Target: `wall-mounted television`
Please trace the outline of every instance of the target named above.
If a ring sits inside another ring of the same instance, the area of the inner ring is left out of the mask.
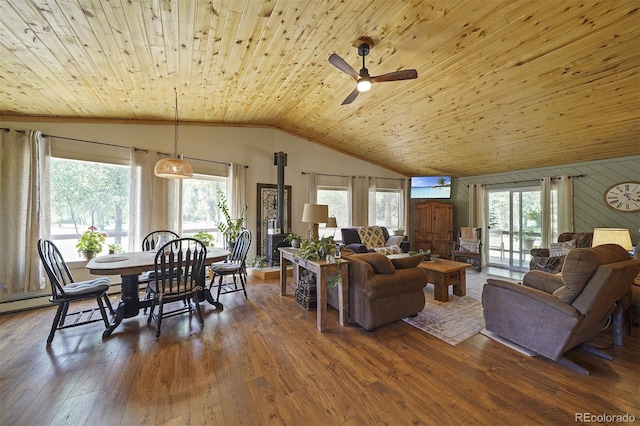
[[[451,176],[420,176],[411,178],[411,198],[440,199],[449,199],[451,196],[451,189],[452,181]]]

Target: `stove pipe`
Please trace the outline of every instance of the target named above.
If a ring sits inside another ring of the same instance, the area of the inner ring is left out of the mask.
[[[284,177],[284,168],[287,164],[287,154],[282,152],[274,153],[274,165],[277,166],[277,184],[276,229],[280,229],[280,233],[285,233],[284,226],[284,192],[285,188]]]

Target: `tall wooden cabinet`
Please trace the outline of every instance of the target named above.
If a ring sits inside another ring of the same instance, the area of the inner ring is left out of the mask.
[[[451,256],[453,233],[453,203],[437,201],[428,201],[430,202],[420,203],[415,205],[415,215],[414,240],[416,249],[429,250],[434,253],[446,258],[450,258]]]

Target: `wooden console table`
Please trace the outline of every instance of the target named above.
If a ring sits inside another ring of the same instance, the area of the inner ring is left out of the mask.
[[[327,275],[334,273],[340,273],[341,279],[338,285],[339,320],[342,327],[348,323],[348,260],[342,258],[339,263],[335,262],[329,262],[322,260],[313,261],[303,259],[297,256],[300,250],[287,247],[280,247],[280,273],[281,295],[286,297],[287,285],[287,261],[291,262],[293,266],[293,278],[296,283],[301,274],[300,269],[306,269],[316,274],[317,284],[317,327],[320,332],[324,331],[326,327],[327,305]]]

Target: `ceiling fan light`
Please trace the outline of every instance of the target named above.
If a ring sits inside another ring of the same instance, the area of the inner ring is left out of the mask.
[[[372,83],[370,79],[368,78],[361,78],[357,83],[357,87],[358,91],[363,92],[370,90]]]
[[[181,158],[176,158],[170,157],[161,159],[157,162],[154,168],[154,173],[156,177],[167,178],[187,179],[193,177],[193,169],[189,163]]]

